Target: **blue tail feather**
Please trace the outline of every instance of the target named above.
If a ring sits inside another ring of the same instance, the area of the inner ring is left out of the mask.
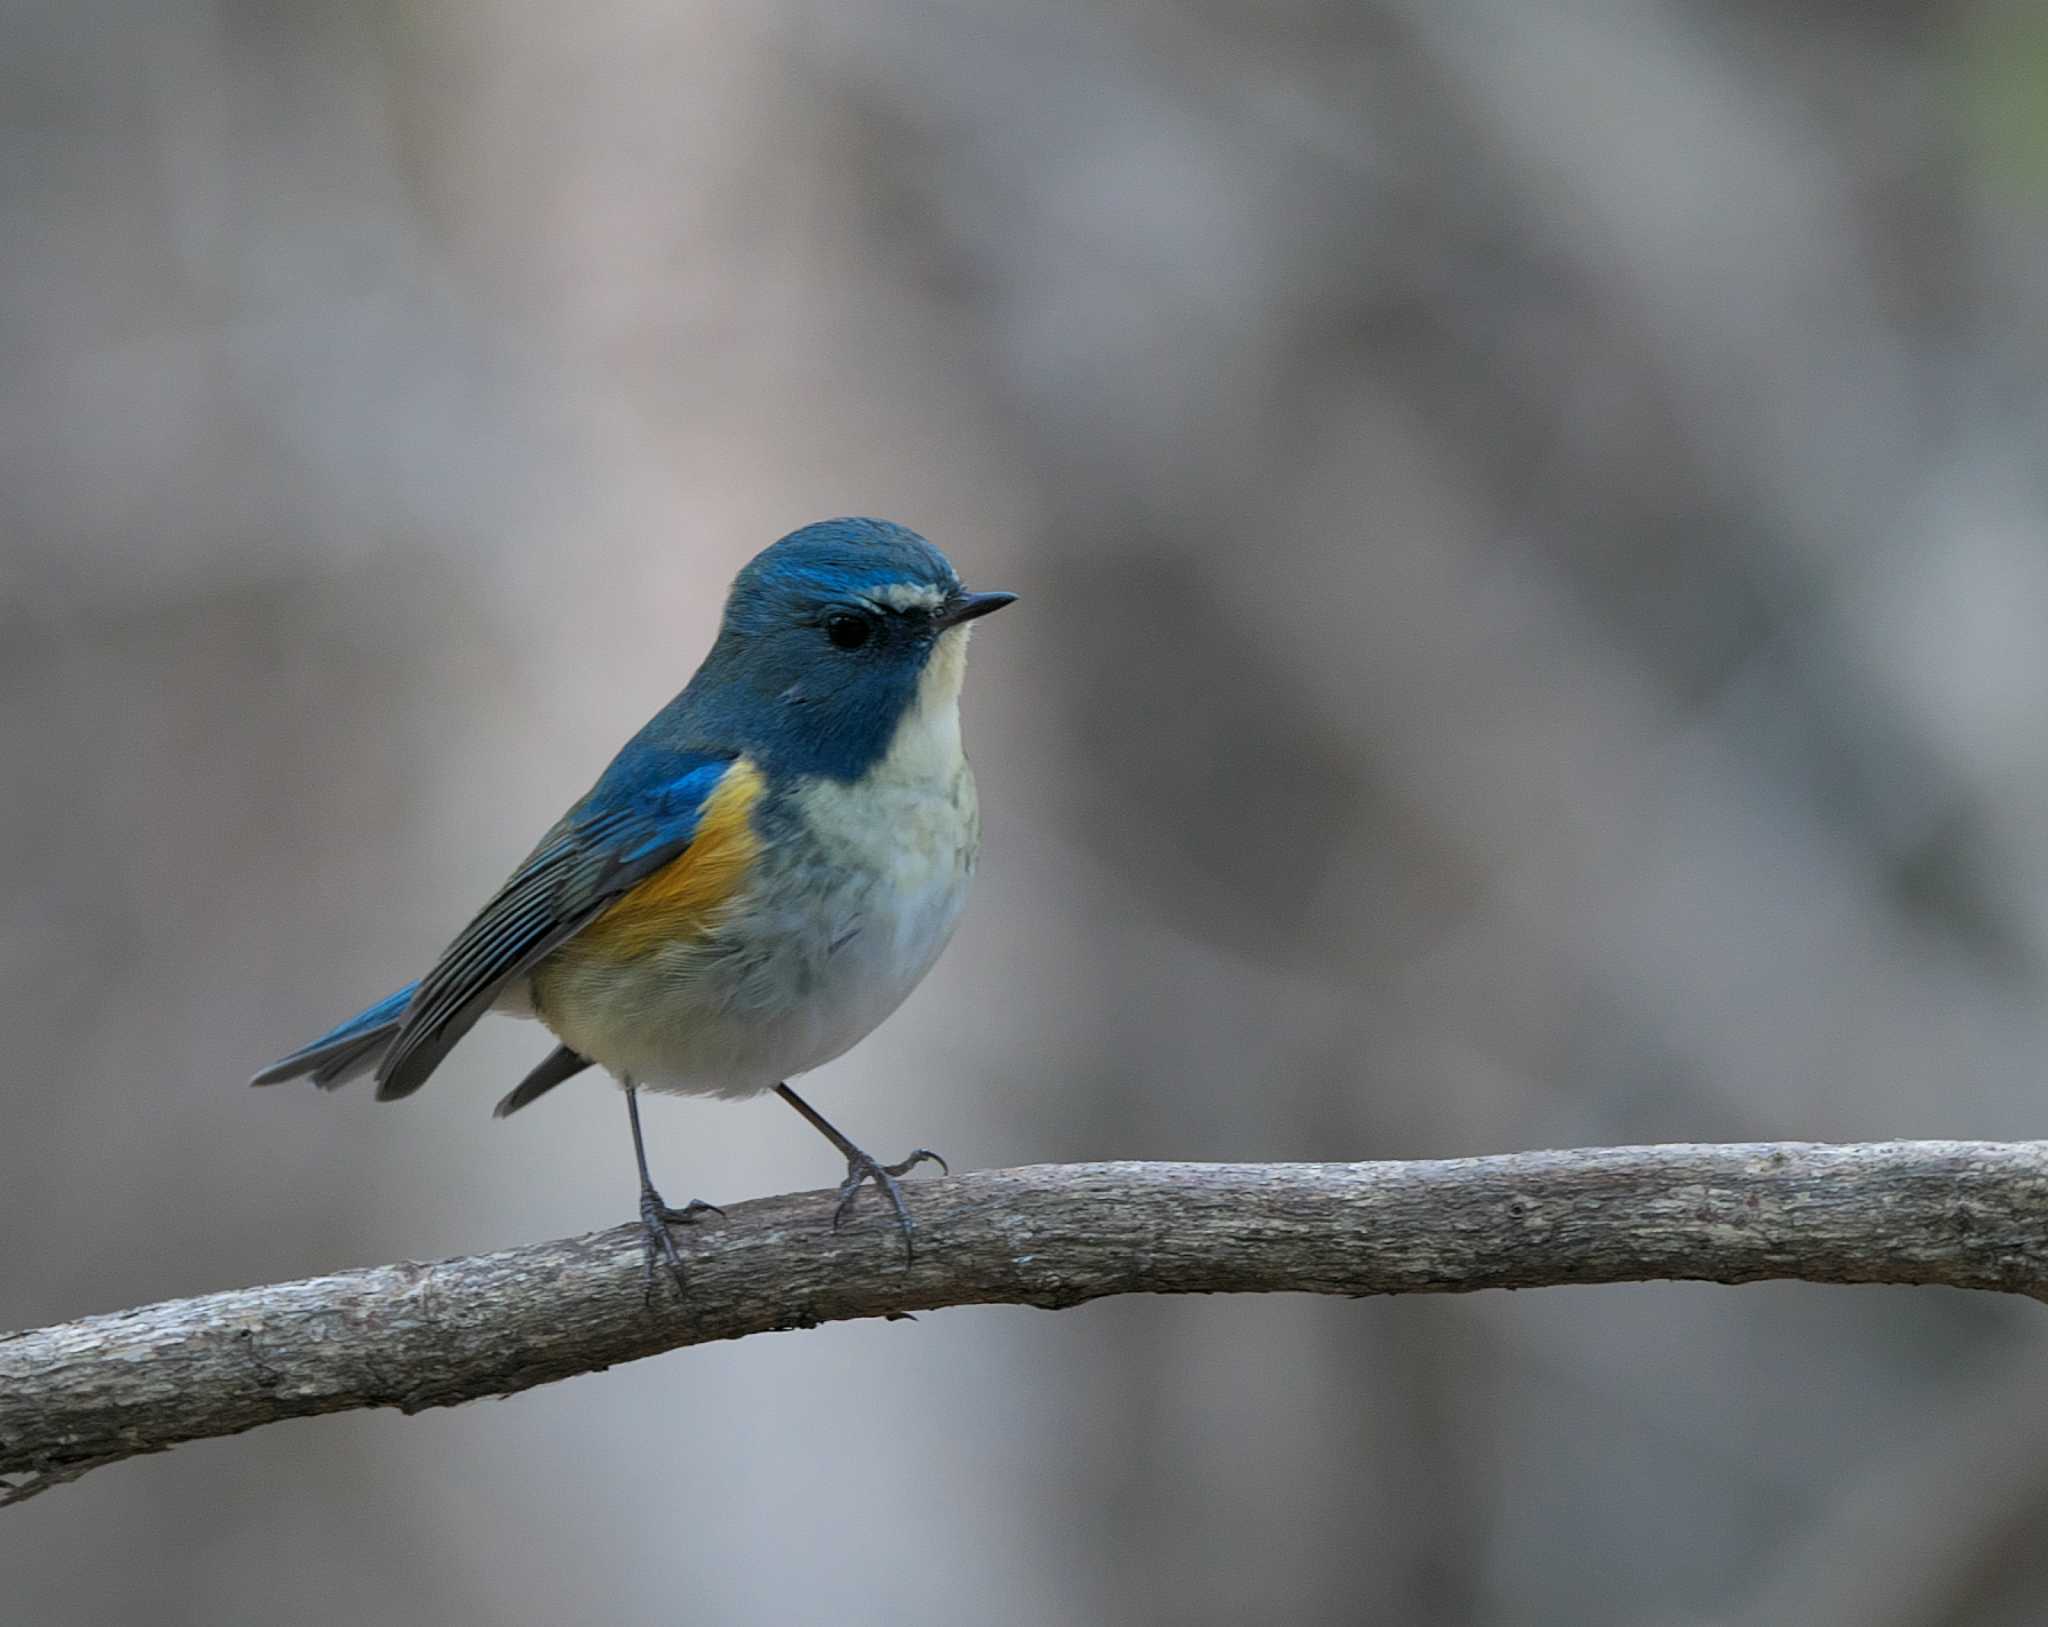
[[[415,983],[393,993],[305,1046],[272,1063],[253,1077],[251,1084],[261,1086],[306,1076],[319,1088],[330,1089],[373,1070],[396,1033],[405,1010],[417,987]]]

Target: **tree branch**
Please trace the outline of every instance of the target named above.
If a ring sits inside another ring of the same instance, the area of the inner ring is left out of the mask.
[[[1669,1279],[1947,1285],[2048,1297],[2048,1143],[1928,1142],[1838,1146],[1801,1143],[1601,1149],[1417,1162],[1239,1165],[1116,1163],[1019,1168],[916,1183],[917,1260],[906,1268],[898,1234],[871,1203],[837,1236],[824,1193],[752,1201],[678,1234],[691,1274],[686,1297],[663,1278],[646,1301],[637,1226],[430,1265],[404,1263],[175,1301],[0,1337],[0,1477],[0,1506],[109,1462],[287,1418],[379,1405],[414,1411],[512,1392],[683,1346],[835,1321],[986,1302],[1061,1308],[1112,1294],[1285,1291],[1361,1295]]]

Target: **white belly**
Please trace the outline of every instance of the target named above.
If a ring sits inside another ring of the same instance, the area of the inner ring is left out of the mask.
[[[756,879],[729,905],[717,930],[623,963],[572,962],[547,975],[543,1017],[565,1044],[622,1078],[655,1089],[726,1096],[753,1095],[842,1055],[890,1015],[930,970],[954,931],[971,879],[980,838],[972,776],[960,757],[947,783],[868,784],[857,790],[822,782],[800,794],[805,836],[776,843],[758,861]]]

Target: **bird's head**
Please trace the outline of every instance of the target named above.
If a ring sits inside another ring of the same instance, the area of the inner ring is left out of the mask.
[[[734,580],[717,641],[690,688],[699,717],[715,718],[751,749],[793,771],[856,780],[890,752],[905,725],[945,729],[956,716],[970,623],[1014,601],[1010,592],[968,593],[947,558],[922,537],[900,525],[872,519],[846,518],[819,522],[786,536],[755,557]]]

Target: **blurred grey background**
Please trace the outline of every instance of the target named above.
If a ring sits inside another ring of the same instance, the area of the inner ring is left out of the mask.
[[[585,1083],[504,1124],[488,1108],[545,1043],[525,1025],[487,1024],[413,1102],[242,1088],[251,1069],[414,974],[701,654],[732,571],[784,530],[845,511],[900,518],[1026,602],[978,639],[967,708],[989,827],[983,882],[953,951],[897,1020],[813,1083],[824,1109],[878,1152],[928,1142],[966,1168],[1083,1157],[1361,1158],[1664,1139],[2042,1134],[2048,932],[2048,11],[2012,2],[1276,0],[1269,3],[303,4],[10,4],[0,54],[0,1033],[0,1327],[351,1265],[508,1245],[630,1218],[630,1155],[616,1097]],[[1058,1315],[994,1308],[746,1341],[436,1416],[318,1419],[105,1470],[0,1518],[0,1618],[11,1624],[778,1623],[2023,1624],[2048,1586],[2048,1340],[2038,1308],[1930,1291],[1652,1286],[1451,1300],[1116,1302]],[[716,1200],[831,1183],[838,1167],[778,1106],[656,1101],[649,1132],[665,1189]]]

